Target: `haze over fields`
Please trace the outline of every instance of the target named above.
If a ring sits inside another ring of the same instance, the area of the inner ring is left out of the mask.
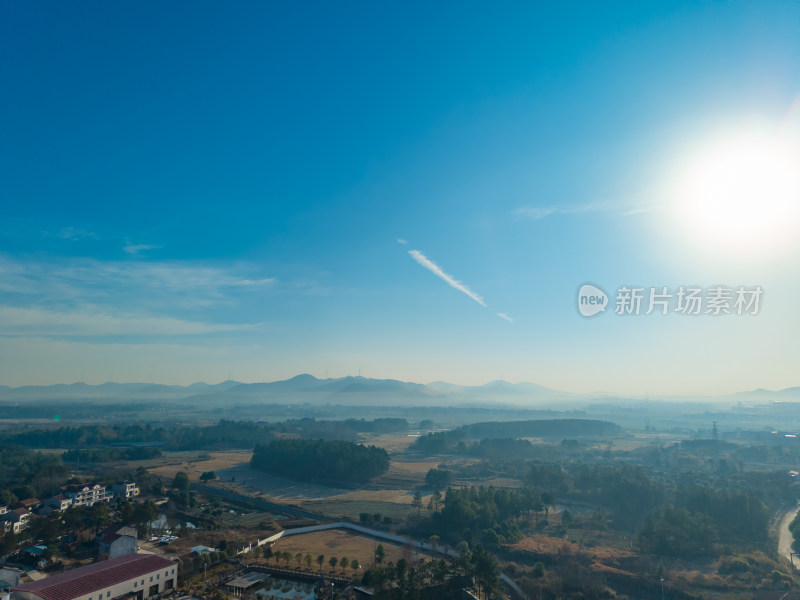
[[[194,383],[186,386],[145,383],[107,383],[96,385],[82,383],[16,387],[0,386],[0,401],[20,402],[41,400],[122,402],[132,400],[168,401],[186,401],[187,405],[283,403],[408,406],[458,405],[469,406],[488,404],[523,408],[568,407],[599,400],[612,400],[616,402],[639,401],[643,398],[603,392],[572,394],[526,382],[514,384],[498,380],[479,386],[460,386],[444,382],[434,382],[429,384],[355,377],[319,379],[306,373],[287,380],[257,383],[245,383],[229,380],[218,384]],[[665,398],[680,401],[702,401],[728,404],[746,402],[762,404],[776,402],[800,402],[800,388],[789,388],[782,390],[751,390],[718,397],[701,397],[681,396]]]

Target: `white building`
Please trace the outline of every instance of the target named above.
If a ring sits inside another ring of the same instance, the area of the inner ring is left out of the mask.
[[[140,494],[140,490],[134,482],[123,481],[116,483],[112,486],[112,493],[123,498],[134,498]]]
[[[59,494],[59,495],[48,498],[44,501],[44,508],[48,510],[44,512],[52,512],[52,510],[63,511],[72,506],[72,499],[63,494]]]
[[[29,511],[25,508],[17,508],[0,515],[0,521],[2,521],[5,529],[10,529],[15,533],[17,533],[28,526],[31,515]]]
[[[144,600],[175,588],[177,584],[177,563],[156,555],[146,554],[130,554],[78,568],[37,581],[12,587],[12,596],[14,600],[112,600],[124,597],[137,600]]]
[[[93,485],[89,484],[74,484],[62,487],[65,497],[72,499],[72,506],[91,506],[99,502],[109,502],[113,495],[108,493],[107,489],[97,484]]]

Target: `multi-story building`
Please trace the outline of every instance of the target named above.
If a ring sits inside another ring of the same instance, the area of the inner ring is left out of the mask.
[[[48,498],[44,502],[44,506],[43,511],[50,512],[53,510],[63,511],[72,506],[72,499],[63,494],[59,494],[59,495]]]
[[[72,499],[72,506],[91,506],[99,502],[108,502],[113,497],[106,489],[98,484],[93,485],[89,484],[74,484],[61,487],[65,497]]]
[[[4,528],[9,529],[15,533],[17,533],[28,526],[31,515],[27,509],[23,508],[17,508],[0,515],[0,521],[3,522]]]
[[[144,554],[129,554],[78,568],[37,581],[12,587],[12,597],[16,600],[112,600],[124,598],[131,600],[144,600],[175,588],[177,584],[177,563],[156,555]]]
[[[41,507],[42,503],[39,499],[35,498],[29,498],[18,501],[14,506],[16,508],[24,508],[31,512],[35,511]]]
[[[133,498],[139,495],[140,491],[135,482],[122,481],[114,484],[112,487],[112,493],[123,498]]]

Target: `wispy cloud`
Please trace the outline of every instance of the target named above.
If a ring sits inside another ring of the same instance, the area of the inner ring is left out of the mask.
[[[49,332],[64,336],[127,335],[179,335],[212,334],[223,331],[242,331],[253,329],[251,325],[231,326],[228,321],[261,322],[269,312],[269,303],[263,302],[277,293],[306,293],[302,287],[296,291],[290,286],[279,286],[276,277],[266,277],[260,266],[246,263],[213,264],[190,261],[99,260],[82,258],[35,260],[0,255],[0,296],[4,308],[0,316],[0,332],[4,335],[45,335]]]
[[[557,212],[558,212],[558,208],[554,206],[548,207],[537,207],[521,207],[515,210],[513,214],[519,217],[523,217],[532,220],[539,220]]]
[[[74,336],[167,336],[197,335],[224,332],[249,331],[257,328],[260,324],[213,324],[167,317],[145,316],[130,314],[114,314],[106,310],[96,311],[55,311],[36,308],[24,308],[0,305],[0,335],[69,337]]]
[[[577,215],[595,213],[618,213],[623,216],[628,216],[648,212],[653,209],[653,205],[630,202],[605,201],[568,205],[530,206],[523,206],[514,210],[512,214],[519,218],[536,221],[552,215]]]
[[[410,250],[409,253],[415,261],[433,273],[452,287],[463,293],[485,308],[489,308],[483,299],[464,284],[445,272],[441,267],[428,258],[418,250]],[[514,323],[514,319],[505,313],[496,313],[496,315],[510,323]]]
[[[402,238],[398,238],[396,239],[397,243],[404,245],[408,243],[407,240],[406,240]]]
[[[73,227],[67,227],[60,230],[58,234],[58,237],[69,240],[76,241],[83,239],[97,239],[98,237],[95,233],[86,230]]]
[[[409,253],[419,264],[429,270],[452,287],[463,293],[485,308],[487,306],[482,298],[463,284],[450,275],[444,272],[440,267],[417,250],[410,250]]]
[[[159,245],[143,244],[133,244],[129,242],[123,247],[123,251],[131,255],[139,255],[141,252],[149,250],[158,249],[163,247]]]
[[[278,280],[275,278],[265,278],[263,279],[254,280],[248,279],[244,279],[231,284],[231,285],[236,286],[243,286],[247,287],[269,285],[274,283]]]

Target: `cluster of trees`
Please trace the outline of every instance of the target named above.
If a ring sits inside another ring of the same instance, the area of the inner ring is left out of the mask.
[[[137,526],[141,531],[147,530],[147,525],[159,516],[161,510],[152,502],[139,503],[130,501],[124,501],[115,506],[102,502],[97,503],[90,507],[84,506],[72,506],[61,512],[55,511],[47,515],[31,520],[29,527],[16,534],[9,532],[0,537],[0,555],[5,555],[21,545],[32,541],[50,547],[56,547],[61,537],[80,529],[88,528],[98,532],[114,521]]]
[[[787,481],[787,477],[757,476],[751,480],[749,475],[719,478],[710,485],[673,485],[671,480],[664,478],[657,480],[647,475],[640,467],[620,462],[583,464],[533,463],[525,479],[528,485],[550,492],[561,498],[583,501],[604,508],[612,517],[616,526],[626,530],[634,530],[650,517],[646,527],[647,535],[640,535],[648,549],[661,554],[678,554],[677,546],[692,545],[694,554],[708,553],[712,548],[714,540],[724,543],[762,544],[766,539],[769,508],[762,498],[781,496],[790,492],[783,489]],[[713,543],[707,547],[693,542],[693,535],[702,530]],[[679,531],[684,526],[688,527],[687,538]],[[688,518],[681,518],[679,523],[675,523],[675,515]],[[681,474],[681,480],[687,480],[687,474]],[[782,490],[778,495],[774,493],[775,489]]]
[[[781,570],[786,567],[761,552],[757,551],[749,553],[729,555],[720,559],[717,569],[718,574],[726,577],[734,582],[747,585],[752,588],[773,588],[791,586],[794,582],[791,575]]]
[[[382,524],[389,527],[392,523],[392,518],[387,515],[382,515],[382,513],[371,513],[363,512],[359,514],[360,522],[373,525],[379,526]]]
[[[458,545],[459,557],[451,563],[441,560],[421,561],[415,566],[411,566],[403,557],[395,563],[384,561],[384,554],[376,554],[375,565],[366,571],[361,582],[375,588],[375,599],[380,600],[426,600],[431,599],[446,600],[463,598],[463,588],[474,587],[480,597],[491,597],[499,587],[500,568],[494,556],[480,545],[471,550],[465,542]]]
[[[250,464],[255,468],[273,474],[293,479],[323,484],[353,486],[362,484],[388,471],[390,461],[387,453],[384,449],[373,446],[366,446],[344,441],[307,440],[301,439],[280,439],[265,445],[256,445]]]
[[[425,485],[437,491],[441,491],[447,488],[453,483],[454,476],[451,470],[434,468],[428,471],[425,480]]]
[[[202,570],[207,566],[215,565],[228,559],[228,552],[225,550],[218,550],[209,553],[205,553],[185,560],[181,563],[181,569],[183,573]]]
[[[530,526],[539,513],[546,513],[555,503],[555,498],[549,494],[539,494],[530,487],[519,490],[504,488],[471,486],[460,489],[449,487],[443,497],[437,491],[432,495],[429,505],[430,515],[420,520],[416,527],[417,534],[423,537],[435,535],[453,545],[463,541],[482,544],[488,547],[494,547],[501,543],[512,543],[522,538],[521,525]]]
[[[544,419],[534,420],[503,422],[488,422],[465,425],[453,430],[441,432],[434,432],[418,438],[412,446],[412,450],[431,454],[446,453],[465,453],[489,458],[497,456],[516,456],[524,458],[534,454],[536,447],[526,440],[518,439],[530,437],[546,438],[561,437],[602,437],[618,433],[622,429],[616,424],[606,421],[583,419]],[[481,440],[474,443],[468,443],[468,440]]]
[[[133,447],[107,447],[87,449],[74,449],[66,451],[62,455],[63,460],[69,462],[94,462],[98,463],[122,460],[144,460],[159,457],[162,453],[157,447],[135,446]]]
[[[798,513],[793,519],[789,525],[789,529],[792,534],[793,538],[792,548],[797,552],[800,547],[800,513]]]
[[[156,520],[160,514],[160,510],[158,506],[151,501],[140,503],[128,500],[118,503],[116,510],[118,518],[122,523],[134,525],[141,529],[146,529],[150,523]]]
[[[0,506],[8,506],[24,498],[45,496],[55,491],[69,475],[69,469],[58,456],[31,451],[19,445],[3,442],[0,446]]]
[[[769,514],[764,504],[752,495],[731,491],[694,487],[689,489],[683,489],[675,496],[675,502],[660,509],[655,516],[646,518],[639,532],[639,542],[641,549],[648,553],[686,558],[690,557],[719,555],[723,549],[719,545],[757,546],[766,540],[769,520]]]
[[[556,499],[579,501],[597,507],[591,519],[578,521],[567,510],[562,515],[562,525],[603,529],[609,525],[628,534],[637,534],[642,548],[647,553],[669,556],[716,556],[727,547],[756,548],[766,543],[770,510],[775,509],[782,498],[791,496],[792,488],[788,477],[779,473],[734,473],[716,476],[711,482],[699,472],[696,479],[705,483],[693,483],[692,471],[677,471],[673,474],[653,477],[637,466],[620,461],[587,464],[581,461],[527,463],[526,487],[520,490],[485,488],[448,489],[444,497],[437,493],[432,496],[428,507],[432,514],[417,524],[418,534],[439,534],[451,544],[461,540],[480,542],[489,547],[504,542],[513,542],[520,534],[520,528],[532,526],[532,518],[542,512],[547,520],[549,507],[555,505]],[[432,479],[439,479],[446,470],[436,469],[430,473]],[[793,525],[800,538],[800,520]],[[420,511],[422,505],[415,498],[412,504]]]

